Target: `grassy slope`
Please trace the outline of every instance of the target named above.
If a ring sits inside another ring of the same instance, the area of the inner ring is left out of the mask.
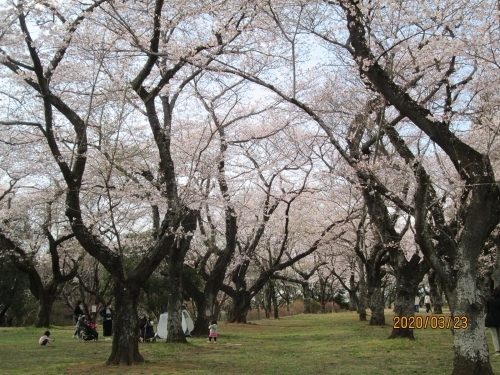
[[[189,339],[189,345],[174,345],[161,342],[154,344],[141,344],[140,349],[147,362],[143,365],[126,368],[107,367],[103,365],[110,352],[111,341],[80,343],[71,338],[73,327],[53,327],[51,338],[56,338],[55,346],[46,348],[38,346],[38,339],[44,330],[29,328],[0,328],[0,361],[2,374],[149,374],[216,374],[221,375],[266,374],[355,374],[433,374],[447,374],[451,373],[453,353],[451,333],[447,330],[429,329],[415,330],[417,340],[411,341],[403,339],[387,340],[391,327],[371,327],[362,322],[358,322],[354,312],[322,315],[300,315],[276,320],[264,320],[245,325],[219,324],[220,335],[218,344],[207,343],[205,339],[197,338]],[[492,356],[490,360],[495,372],[500,374],[500,357]],[[391,312],[387,311],[387,321],[392,321]],[[491,341],[488,333],[489,344],[491,349]]]

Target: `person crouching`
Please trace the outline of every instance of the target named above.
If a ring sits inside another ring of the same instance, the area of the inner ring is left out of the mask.
[[[51,339],[49,338],[50,334],[50,331],[45,331],[43,336],[39,338],[39,344],[42,346],[46,346],[51,343],[55,341],[55,339]]]

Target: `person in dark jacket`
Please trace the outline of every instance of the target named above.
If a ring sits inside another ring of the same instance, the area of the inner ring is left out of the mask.
[[[486,305],[486,309],[485,326],[488,327],[491,333],[493,341],[496,356],[500,356],[500,344],[499,340],[500,336],[500,287],[498,287],[493,290],[490,297],[487,301]]]
[[[112,323],[114,316],[114,312],[110,305],[108,303],[107,307],[102,309],[99,313],[103,319],[103,336],[112,336]]]

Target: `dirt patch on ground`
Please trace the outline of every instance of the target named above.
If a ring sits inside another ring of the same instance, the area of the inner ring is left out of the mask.
[[[191,369],[199,368],[200,365],[184,363],[173,363],[169,362],[159,363],[149,363],[147,362],[143,364],[130,366],[109,366],[102,364],[83,364],[76,366],[68,367],[65,374],[72,375],[88,375],[89,373],[96,374],[102,374],[107,375],[111,374],[130,375],[139,375],[166,374],[164,373],[173,374],[177,372],[182,373],[187,373]]]

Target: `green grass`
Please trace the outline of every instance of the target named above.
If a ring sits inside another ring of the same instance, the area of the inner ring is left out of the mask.
[[[227,375],[262,374],[333,374],[340,375],[367,374],[371,375],[386,374],[425,374],[434,375],[451,373],[453,356],[452,336],[449,330],[429,329],[415,330],[416,341],[403,339],[387,340],[392,327],[369,327],[366,322],[359,322],[354,312],[322,315],[301,315],[274,320],[261,320],[251,324],[239,325],[220,323],[219,328],[220,335],[218,344],[207,343],[206,339],[191,338],[188,345],[175,345],[162,342],[140,345],[140,350],[146,360],[146,364],[129,367],[109,367],[104,365],[111,349],[111,341],[80,343],[72,337],[73,327],[52,327],[50,337],[56,339],[54,347],[40,347],[37,340],[43,333],[43,329],[27,328],[0,328],[0,361],[2,374],[148,374],[190,374],[197,375],[210,374]],[[500,374],[500,357],[491,356],[490,360],[494,371]],[[386,318],[392,325],[392,316],[387,309]],[[488,333],[490,349],[492,344]]]

